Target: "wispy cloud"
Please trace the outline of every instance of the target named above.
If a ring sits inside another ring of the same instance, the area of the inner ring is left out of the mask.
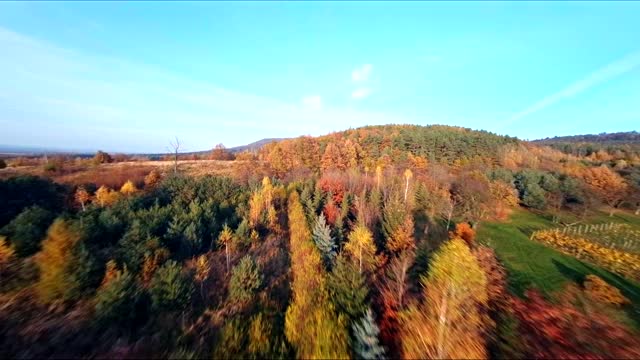
[[[593,87],[611,80],[628,72],[640,66],[640,51],[636,51],[593,72],[582,79],[573,83],[561,90],[553,94],[546,97],[514,115],[504,122],[502,125],[507,125],[512,123],[555,104],[563,100],[577,95]]]
[[[371,89],[366,87],[361,87],[363,88],[359,88],[352,92],[351,96],[352,98],[357,100],[366,98],[367,97],[372,93],[372,90]]]
[[[167,141],[175,135],[179,136],[190,150],[206,149],[222,141],[228,146],[239,145],[264,137],[284,137],[308,134],[318,135],[332,131],[369,124],[406,123],[416,121],[405,116],[353,109],[348,107],[329,107],[319,95],[306,96],[302,101],[289,102],[267,96],[222,87],[206,82],[178,76],[161,68],[67,49],[27,36],[0,27],[0,46],[3,50],[0,63],[0,126],[3,130],[2,142],[8,145],[61,146],[72,143],[75,148],[102,149],[108,151],[163,151]],[[372,71],[371,65],[362,67],[356,78],[367,79]]]
[[[363,82],[368,80],[373,70],[373,65],[369,64],[365,64],[360,67],[353,70],[352,75],[352,80],[356,82]]]

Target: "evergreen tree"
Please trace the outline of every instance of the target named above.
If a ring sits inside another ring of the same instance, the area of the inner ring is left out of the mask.
[[[367,309],[365,314],[358,323],[354,323],[352,327],[354,336],[354,351],[357,359],[384,359],[384,348],[379,343],[378,336],[380,332],[378,327],[374,321],[371,309]]]
[[[322,256],[326,266],[329,267],[332,265],[335,258],[336,252],[336,245],[334,240],[331,235],[331,230],[327,223],[325,218],[322,213],[317,219],[314,227],[312,236],[314,241]]]

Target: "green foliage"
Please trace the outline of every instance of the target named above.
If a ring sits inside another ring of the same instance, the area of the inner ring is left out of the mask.
[[[322,256],[326,266],[330,267],[335,257],[336,253],[336,245],[331,235],[331,230],[327,223],[323,213],[317,219],[314,226],[313,230],[312,237],[316,245]]]
[[[139,291],[133,275],[126,270],[117,273],[116,277],[97,290],[96,297],[95,309],[98,320],[105,325],[112,323],[127,323],[135,317],[135,309],[137,300],[139,295]]]
[[[239,263],[233,268],[229,286],[229,297],[231,301],[244,303],[250,301],[262,284],[262,277],[260,270],[251,257],[247,255],[241,259]]]
[[[0,234],[7,236],[14,247],[17,255],[20,257],[26,257],[32,255],[40,250],[40,245],[46,234],[48,228],[55,216],[53,213],[36,205],[26,208],[16,217],[0,231]]]
[[[189,305],[191,298],[194,289],[192,279],[182,273],[181,267],[177,262],[170,260],[157,270],[152,279],[149,290],[151,297],[153,309],[158,310],[177,311],[185,309]]]
[[[327,284],[330,296],[338,311],[347,315],[350,319],[354,320],[360,317],[366,309],[366,300],[368,293],[365,276],[358,271],[358,266],[349,261],[343,256],[338,256],[333,271],[329,273]]]
[[[368,308],[365,314],[358,323],[353,323],[354,345],[354,351],[356,359],[384,359],[384,349],[379,343],[378,337],[380,332],[373,318],[372,310]]]
[[[0,221],[0,227],[4,226],[27,207],[36,205],[42,208],[50,211],[57,212],[63,208],[65,197],[68,193],[68,190],[62,186],[54,183],[51,180],[30,175],[13,177],[6,180],[0,180]]]

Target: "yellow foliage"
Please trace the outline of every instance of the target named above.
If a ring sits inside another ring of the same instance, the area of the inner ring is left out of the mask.
[[[42,250],[36,256],[35,260],[40,272],[40,279],[36,286],[36,290],[41,300],[46,302],[57,299],[61,299],[67,294],[73,292],[78,285],[73,279],[69,277],[69,273],[73,265],[72,261],[74,248],[81,238],[80,233],[73,229],[70,224],[63,220],[57,219],[51,226],[48,231],[47,236],[42,244]]]
[[[144,179],[144,183],[146,188],[150,188],[156,186],[159,182],[161,178],[160,174],[155,170],[151,170],[148,175],[146,175]]]
[[[80,204],[84,212],[85,208],[85,204],[89,202],[91,197],[84,187],[80,186],[76,191],[74,197],[76,202]]]
[[[633,279],[640,279],[640,255],[606,247],[586,239],[569,235],[556,230],[548,230],[544,231],[538,231],[533,234],[533,239],[553,247],[562,252],[582,260],[596,264],[608,270]]]
[[[125,195],[131,195],[138,191],[138,190],[135,185],[131,180],[129,180],[123,184],[119,192]]]
[[[483,335],[489,320],[480,310],[487,307],[488,301],[486,276],[468,247],[462,239],[451,239],[434,256],[430,266],[428,275],[422,277],[421,281],[424,287],[425,299],[423,303],[411,307],[401,314],[401,333],[404,358],[427,358],[440,359],[444,358],[481,359],[488,356]]]
[[[596,275],[587,275],[584,284],[585,292],[592,298],[602,303],[618,306],[630,304],[630,300],[623,296],[619,289],[612,286]]]
[[[9,245],[4,236],[0,236],[0,275],[4,274],[5,270],[7,270],[15,258],[15,252],[12,246]]]
[[[291,267],[292,280],[291,284],[292,300],[286,312],[285,323],[285,334],[288,340],[296,349],[298,358],[312,359],[319,358],[349,358],[347,323],[342,316],[337,314],[328,296],[325,277],[325,272],[320,253],[313,243],[304,212],[298,194],[294,191],[289,198],[288,214],[290,231]]]
[[[344,251],[348,254],[350,258],[358,264],[359,270],[360,272],[364,271],[372,270],[375,265],[375,255],[376,249],[373,240],[373,236],[370,230],[364,224],[358,224],[348,236],[348,241],[344,246]]]
[[[117,201],[118,197],[119,197],[119,193],[103,185],[95,192],[96,199],[102,207],[110,205]]]

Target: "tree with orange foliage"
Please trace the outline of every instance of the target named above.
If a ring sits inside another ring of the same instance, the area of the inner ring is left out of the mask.
[[[399,225],[391,234],[391,235],[387,240],[387,249],[392,252],[397,254],[403,251],[415,249],[414,230],[414,225],[413,218],[410,214],[406,214],[404,222]]]
[[[475,244],[475,237],[476,233],[467,222],[464,222],[456,224],[455,231],[450,232],[450,238],[460,238],[466,242],[469,247],[473,247]]]
[[[160,181],[161,177],[158,171],[156,170],[152,170],[145,176],[144,180],[145,188],[152,188],[156,186]]]
[[[89,194],[83,186],[80,186],[76,191],[74,197],[76,202],[80,204],[83,212],[86,210],[85,204],[89,202],[91,198]]]
[[[593,191],[611,207],[609,215],[612,216],[614,212],[623,201],[625,198],[628,186],[622,177],[605,165],[598,167],[593,167],[585,169],[579,174],[587,185]]]

